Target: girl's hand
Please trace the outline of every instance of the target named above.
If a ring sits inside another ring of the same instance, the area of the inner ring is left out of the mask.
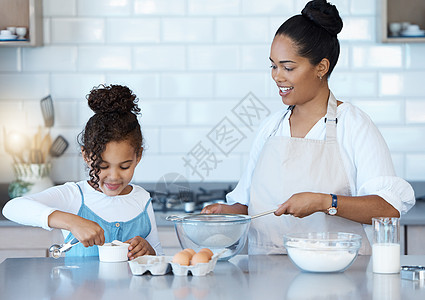
[[[125,242],[125,243],[129,243],[130,245],[128,248],[129,252],[128,253],[128,257],[131,261],[132,260],[140,256],[147,255],[156,255],[155,251],[149,243],[143,238],[139,236],[137,236],[133,238],[126,241]]]
[[[332,197],[328,194],[315,193],[307,192],[293,194],[288,200],[279,206],[275,213],[276,216],[279,216],[283,214],[290,215],[301,218],[308,216],[316,212],[325,212],[327,208],[331,206],[332,201]]]
[[[49,227],[61,229],[65,229],[69,231],[82,243],[84,247],[87,247],[95,245],[103,245],[105,241],[104,231],[97,223],[83,218],[77,215],[56,210],[49,215],[48,220]]]
[[[80,219],[72,226],[70,231],[74,236],[76,238],[82,243],[84,247],[87,247],[95,245],[103,245],[105,241],[104,230],[95,222],[79,217]]]

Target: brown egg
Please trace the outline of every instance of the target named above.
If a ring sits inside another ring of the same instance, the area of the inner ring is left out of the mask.
[[[210,259],[208,253],[204,252],[199,252],[195,254],[194,254],[191,260],[191,265],[197,265],[199,263],[208,263]]]
[[[172,262],[173,262],[180,265],[188,266],[190,262],[190,254],[185,251],[181,251],[177,253],[176,253],[173,258]]]
[[[200,252],[204,252],[208,254],[209,256],[209,258],[210,260],[213,255],[213,253],[210,249],[206,248],[201,248],[203,249],[200,249],[198,253]]]
[[[189,248],[185,248],[187,249],[182,250],[190,254],[190,258],[191,257],[196,253],[193,249]]]

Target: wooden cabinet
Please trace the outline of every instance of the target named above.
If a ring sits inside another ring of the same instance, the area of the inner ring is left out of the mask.
[[[3,30],[7,27],[26,27],[27,31],[26,40],[20,41],[0,41],[0,47],[4,47],[41,46],[43,43],[43,29],[42,6],[42,0],[0,0],[0,29]]]
[[[60,230],[56,230],[48,231],[41,228],[21,226],[2,226],[0,229],[0,263],[4,261],[6,258],[19,257],[49,257],[49,252],[48,250],[51,245],[56,243],[60,244],[63,243],[63,236]]]
[[[378,10],[378,18],[380,17],[379,27],[378,33],[382,42],[395,43],[400,43],[425,42],[425,37],[409,37],[391,36],[389,28],[389,24],[394,22],[399,23],[407,22],[419,25],[422,30],[425,29],[425,0],[381,0],[380,14]]]

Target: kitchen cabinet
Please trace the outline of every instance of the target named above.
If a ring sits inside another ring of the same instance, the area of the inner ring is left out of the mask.
[[[406,252],[404,253],[409,253],[409,255],[421,255],[425,254],[425,238],[424,240],[425,232],[425,226],[414,225],[411,225],[407,226],[407,235],[408,237],[407,242],[405,246],[406,248]]]
[[[425,37],[392,37],[389,28],[389,24],[395,22],[399,23],[406,22],[419,25],[421,29],[425,29],[425,1],[421,0],[381,0],[380,14],[378,10],[378,19],[380,16],[380,21],[378,27],[378,34],[382,42],[391,43],[404,43],[425,42]]]
[[[158,226],[158,233],[159,239],[165,255],[170,256],[172,256],[178,252],[181,251],[181,247],[179,242],[175,231],[174,226]]]
[[[2,30],[12,26],[15,27],[26,27],[27,31],[26,40],[20,41],[0,41],[0,47],[28,47],[41,46],[43,42],[43,29],[42,6],[42,0],[0,0],[0,29]]]
[[[48,231],[41,228],[20,226],[2,226],[0,229],[0,263],[7,258],[20,257],[49,257],[49,252],[48,250],[51,245],[55,243],[63,243],[63,236],[60,230],[56,230]]]

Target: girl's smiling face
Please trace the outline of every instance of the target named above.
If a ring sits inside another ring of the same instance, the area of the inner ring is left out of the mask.
[[[129,142],[124,140],[119,142],[113,141],[107,143],[105,150],[102,154],[102,161],[100,165],[99,182],[99,190],[109,196],[125,195],[129,193],[132,189],[129,184],[133,177],[135,169],[141,158],[141,154],[137,154],[133,146],[131,146]],[[90,166],[90,162],[84,157],[89,166]]]
[[[283,103],[287,105],[301,105],[313,99],[317,95],[317,91],[321,85],[320,75],[326,81],[325,74],[322,69],[321,62],[316,66],[312,65],[308,59],[298,55],[296,46],[290,38],[284,35],[276,35],[271,46],[270,58],[272,71],[271,74],[279,89],[279,94],[282,98]]]

